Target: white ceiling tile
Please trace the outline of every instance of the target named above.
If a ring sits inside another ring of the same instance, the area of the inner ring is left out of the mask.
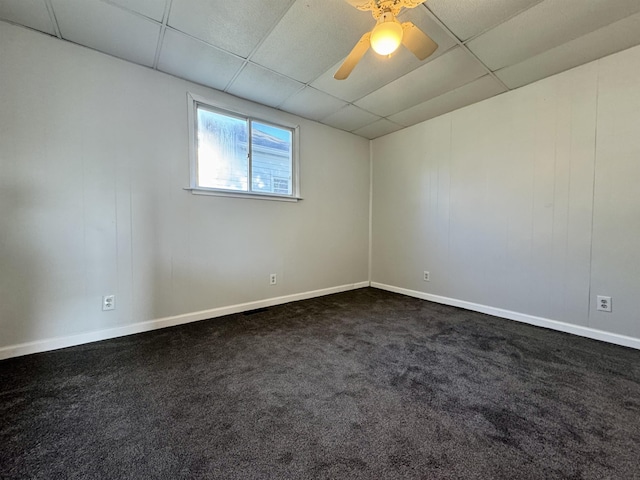
[[[104,0],[120,6],[148,17],[157,21],[162,21],[166,2],[166,0]]]
[[[0,19],[6,20],[12,22],[22,25],[53,35],[55,34],[53,25],[45,4],[44,0],[2,0],[0,3]]]
[[[306,87],[289,98],[282,104],[280,108],[285,111],[313,120],[319,120],[326,117],[330,114],[346,106],[345,102],[328,95],[311,87]]]
[[[403,10],[398,17],[399,22],[411,21],[439,45],[439,49],[433,55],[437,55],[441,52],[445,51],[454,46],[456,43],[446,31],[442,29],[438,23],[433,18],[433,14],[423,7],[418,7],[416,8]]]
[[[370,12],[362,12],[352,7],[342,0],[307,1],[297,1],[288,11],[252,57],[252,61],[282,73],[290,77],[305,83],[311,81],[335,63],[336,58],[345,57],[364,33],[370,30],[376,23]]]
[[[173,0],[168,20],[168,25],[179,30],[201,39],[211,44],[246,58],[274,26],[293,2],[293,0],[236,0],[232,1],[224,0]]]
[[[463,86],[396,114],[389,117],[389,119],[399,124],[406,126],[410,126],[415,124],[472,104],[507,91],[505,87],[489,75],[484,76]]]
[[[303,87],[303,84],[265,69],[259,66],[252,64],[247,64],[246,66],[227,90],[231,94],[257,102],[268,106],[277,107],[285,100]]]
[[[142,65],[153,66],[165,14],[168,22],[158,58],[159,70],[245,98],[371,138],[385,133],[387,129],[410,125],[500,93],[504,88],[474,56],[485,62],[508,87],[515,88],[640,43],[640,0],[428,0],[425,5],[403,11],[398,20],[413,22],[441,46],[427,61],[421,62],[403,48],[389,58],[368,52],[346,81],[336,81],[333,75],[360,36],[375,25],[370,13],[356,10],[343,0],[139,0],[0,0],[0,19],[52,34],[58,33],[48,7],[52,7],[63,38]],[[442,24],[466,41],[474,55],[461,48]]]
[[[61,35],[65,39],[142,65],[151,66],[154,61],[160,30],[160,25],[144,18],[98,0],[52,0]]]
[[[371,124],[354,131],[353,132],[354,134],[370,139],[374,139],[387,134],[400,130],[404,127],[390,121],[386,119],[381,119]]]
[[[640,14],[636,14],[602,28],[526,60],[518,64],[497,71],[496,75],[510,88],[516,88],[546,77],[586,63],[625,49],[640,44]]]
[[[640,12],[640,0],[546,0],[471,41],[468,46],[480,59],[493,70],[516,64],[536,55],[635,13]]]
[[[243,60],[213,47],[203,42],[168,28],[165,33],[158,65],[159,70],[185,79],[221,90],[225,88],[244,64]]]
[[[458,38],[464,41],[506,20],[520,12],[540,2],[542,0],[468,0],[464,1],[438,0],[428,0],[425,4]]]
[[[352,105],[347,105],[347,106],[323,119],[322,118],[322,123],[340,129],[348,131],[356,130],[372,123],[380,119],[380,117],[356,107]]]
[[[387,85],[356,102],[356,105],[381,116],[389,116],[416,105],[470,82],[486,73],[485,68],[462,48],[458,47]]]
[[[415,8],[404,12],[399,18],[402,21],[411,21],[432,38],[439,46],[435,53],[425,61],[418,60],[414,55],[404,48],[400,49],[390,57],[381,56],[370,50],[365,55],[346,80],[336,80],[332,77],[342,63],[344,58],[330,68],[317,79],[310,84],[314,87],[349,102],[356,100],[393,81],[423,65],[427,62],[432,61],[452,47],[456,43],[430,17],[424,8]]]

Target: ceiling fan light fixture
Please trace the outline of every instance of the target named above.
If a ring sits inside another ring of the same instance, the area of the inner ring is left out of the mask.
[[[403,8],[415,8],[427,0],[344,0],[348,3],[359,10],[370,11],[377,22],[373,30],[364,34],[346,57],[334,75],[335,80],[345,80],[371,47],[380,56],[389,56],[396,51],[401,44],[417,58],[422,61],[437,51],[438,45],[434,41],[410,21],[400,23],[396,18]]]
[[[385,12],[379,19],[377,24],[371,33],[371,37],[370,40],[372,49],[377,53],[381,55],[389,55],[398,49],[402,41],[403,33],[403,29],[400,23],[395,18],[391,12]]]

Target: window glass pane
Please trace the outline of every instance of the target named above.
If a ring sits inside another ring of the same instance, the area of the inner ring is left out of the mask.
[[[197,158],[198,162],[197,177],[198,186],[212,188],[248,191],[248,175],[249,167],[248,163],[247,126],[246,120],[236,118],[220,114],[198,107],[197,112]]]
[[[292,133],[290,129],[281,128],[253,121],[252,126],[252,190],[256,192],[263,192],[287,195],[292,195]]]

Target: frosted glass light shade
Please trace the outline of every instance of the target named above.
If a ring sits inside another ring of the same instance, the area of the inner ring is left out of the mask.
[[[371,34],[370,40],[372,49],[377,53],[381,55],[388,55],[394,52],[399,46],[402,40],[403,32],[402,26],[396,19],[389,15],[389,19],[385,18],[382,22],[376,25]]]

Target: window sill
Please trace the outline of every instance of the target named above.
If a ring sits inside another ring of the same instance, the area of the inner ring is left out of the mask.
[[[186,187],[183,189],[189,191],[195,195],[201,195],[216,196],[248,199],[273,201],[296,202],[304,199],[299,197],[271,194],[265,194],[244,192],[226,191],[195,187]]]

